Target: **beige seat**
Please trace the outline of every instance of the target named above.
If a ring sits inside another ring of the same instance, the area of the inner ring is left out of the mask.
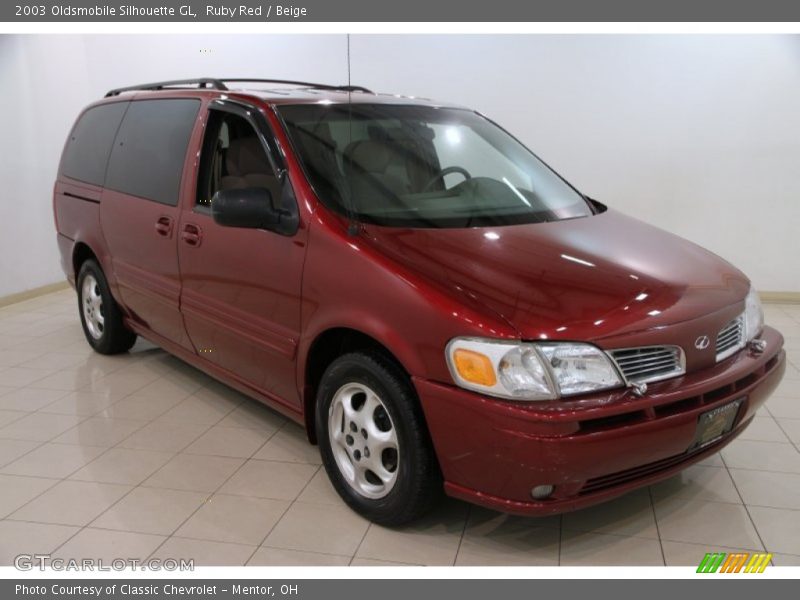
[[[225,156],[227,175],[220,178],[219,189],[223,190],[240,189],[258,187],[268,189],[272,195],[273,205],[279,206],[281,199],[281,185],[274,173],[260,142],[256,137],[245,137],[232,140]]]

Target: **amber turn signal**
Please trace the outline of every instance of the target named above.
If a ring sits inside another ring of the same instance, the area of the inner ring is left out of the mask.
[[[473,351],[460,348],[454,351],[453,356],[453,362],[458,375],[464,380],[476,384],[484,386],[491,387],[497,383],[496,375],[491,361],[489,357],[483,354]]]

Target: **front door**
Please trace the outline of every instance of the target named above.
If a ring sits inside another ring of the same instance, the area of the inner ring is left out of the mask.
[[[198,354],[257,390],[296,409],[300,402],[295,379],[295,354],[299,335],[302,268],[305,251],[305,228],[291,237],[260,229],[226,227],[215,223],[210,213],[210,200],[217,191],[256,187],[269,189],[274,203],[295,203],[288,177],[284,176],[266,119],[256,110],[231,101],[215,101],[209,106],[195,194],[182,208],[178,234],[178,251],[182,283],[181,306],[187,331]]]

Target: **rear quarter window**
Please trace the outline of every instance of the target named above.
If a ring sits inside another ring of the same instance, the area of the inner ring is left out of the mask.
[[[63,175],[86,183],[103,186],[110,150],[129,102],[118,102],[96,106],[85,111],[74,126],[65,146],[61,170]]]
[[[116,138],[109,163],[105,186],[109,189],[173,206],[177,205],[182,172],[188,144],[201,102],[195,99],[162,99],[135,101],[131,102]]]

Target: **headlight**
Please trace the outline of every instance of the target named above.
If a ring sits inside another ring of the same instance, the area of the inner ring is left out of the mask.
[[[760,300],[756,290],[751,288],[746,298],[745,305],[744,319],[745,323],[745,338],[748,343],[760,334],[764,325],[764,316]]]
[[[522,400],[548,400],[560,397],[616,387],[623,385],[622,379],[611,361],[603,351],[590,344],[553,342],[539,343],[507,342],[474,338],[455,338],[447,345],[446,356],[454,381],[461,387],[494,396]]]

